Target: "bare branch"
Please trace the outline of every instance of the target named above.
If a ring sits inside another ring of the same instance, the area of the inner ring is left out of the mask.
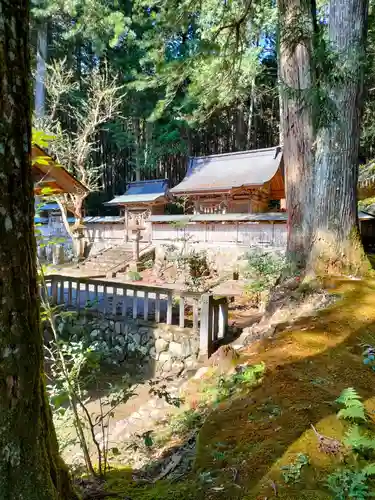
[[[74,101],[72,94],[78,89],[78,84],[74,79],[74,72],[67,67],[66,60],[56,61],[47,67],[46,85],[49,113],[36,123],[36,127],[57,137],[51,144],[51,152],[55,154],[59,163],[74,175],[90,192],[97,191],[104,165],[95,165],[92,156],[98,147],[98,133],[105,124],[120,116],[120,111],[124,96],[123,87],[118,84],[118,79],[113,77],[106,68],[99,70],[98,68],[84,78],[81,83],[82,87],[85,91],[85,96],[78,102]],[[59,198],[58,202],[73,211],[77,221],[82,220],[82,213],[83,203],[88,193],[65,195]],[[72,125],[68,131],[64,129],[61,119],[64,115],[69,117]]]

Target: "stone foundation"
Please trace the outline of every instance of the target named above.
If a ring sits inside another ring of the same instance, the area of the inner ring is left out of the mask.
[[[108,319],[93,317],[83,317],[73,318],[64,323],[65,334],[61,327],[62,334],[65,338],[68,334],[71,341],[86,340],[90,347],[101,354],[105,360],[112,364],[119,364],[126,363],[133,366],[138,373],[146,373],[152,376],[156,374],[178,374],[185,370],[194,369],[197,363],[199,348],[199,332],[194,333],[191,328],[182,328],[174,325],[158,324],[141,320],[130,320]]]

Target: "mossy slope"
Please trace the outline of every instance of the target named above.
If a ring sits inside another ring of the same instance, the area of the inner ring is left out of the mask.
[[[375,281],[336,281],[331,291],[340,294],[341,298],[331,307],[313,317],[303,319],[291,328],[277,335],[275,339],[260,342],[248,349],[244,355],[251,364],[266,363],[266,370],[261,384],[253,389],[220,405],[208,417],[199,434],[194,472],[182,482],[175,483],[161,482],[154,486],[137,487],[128,483],[129,496],[133,499],[152,500],[177,499],[254,499],[275,498],[275,487],[277,491],[277,498],[290,499],[326,499],[331,498],[325,487],[326,476],[333,470],[340,466],[339,459],[330,457],[318,450],[316,437],[311,427],[312,423],[322,434],[342,440],[346,426],[336,418],[337,408],[333,402],[345,387],[354,387],[362,397],[369,412],[375,411],[375,375],[363,365],[361,344],[371,339],[375,342]],[[302,470],[300,482],[287,486],[282,478],[280,467],[293,461],[299,452],[309,456],[311,464]],[[202,473],[210,473],[214,482],[202,485]]]

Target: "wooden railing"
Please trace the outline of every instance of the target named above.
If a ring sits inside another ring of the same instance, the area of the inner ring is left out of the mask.
[[[190,311],[190,323],[194,331],[200,332],[200,355],[210,355],[215,349],[215,345],[226,335],[228,326],[228,302],[227,297],[215,298],[212,294],[178,290],[171,288],[167,288],[138,284],[123,283],[115,281],[91,278],[54,275],[44,276],[47,292],[54,304],[65,306],[69,309],[80,310],[86,309],[90,311],[119,319],[129,318],[164,323],[168,325],[177,324],[182,328],[187,326],[186,310]]]

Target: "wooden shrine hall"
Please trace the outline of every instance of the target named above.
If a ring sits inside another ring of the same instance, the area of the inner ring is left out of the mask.
[[[171,189],[170,193],[177,197],[189,197],[191,210],[195,214],[216,213],[264,213],[276,208],[285,208],[285,200],[284,173],[281,147],[271,148],[201,157],[189,158],[186,176],[181,183]]]

